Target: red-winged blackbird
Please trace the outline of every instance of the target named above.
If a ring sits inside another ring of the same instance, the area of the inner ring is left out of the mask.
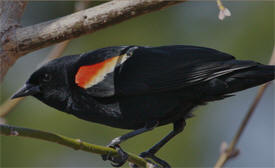
[[[184,128],[186,119],[192,116],[191,111],[194,107],[204,104],[210,101],[219,100],[229,96],[230,93],[242,90],[259,85],[274,79],[274,66],[263,65],[252,61],[238,61],[231,55],[212,49],[200,47],[179,45],[172,46],[152,47],[130,46],[121,46],[102,48],[85,54],[68,56],[56,59],[46,64],[34,72],[27,81],[23,88],[14,95],[13,98],[31,95],[35,97],[48,105],[82,119],[118,128],[129,129],[135,130],[112,140],[109,146],[116,148],[122,157],[103,157],[112,161],[114,166],[121,166],[127,158],[127,154],[120,149],[119,144],[123,141],[162,125],[173,123],[174,129],[158,143],[147,151],[142,153],[140,156],[150,158],[164,167],[169,167],[169,164],[154,155],[157,151]]]

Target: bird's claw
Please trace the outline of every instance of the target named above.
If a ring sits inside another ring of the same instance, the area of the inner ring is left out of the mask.
[[[154,167],[155,168],[171,168],[171,167],[168,163],[161,159],[157,157],[152,153],[148,151],[146,152],[142,152],[139,156],[143,158],[148,162],[152,164]],[[130,167],[133,168],[138,168],[138,166],[134,164],[130,164]],[[159,164],[160,165],[157,165],[151,161],[145,158],[147,158],[151,159],[155,162]]]
[[[148,158],[152,159],[152,160],[160,165],[164,168],[170,168],[171,166],[165,161],[157,157],[152,153],[148,151],[146,152],[142,152],[139,156],[143,158]]]
[[[107,155],[102,155],[102,158],[104,161],[109,160],[113,163],[110,164],[114,167],[120,167],[126,162],[128,158],[128,154],[124,151],[123,151],[119,145],[108,145],[108,147],[114,148],[118,153],[119,156],[111,156],[110,153],[106,154]]]

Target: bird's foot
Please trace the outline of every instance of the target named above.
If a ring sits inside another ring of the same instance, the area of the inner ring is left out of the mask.
[[[161,165],[161,168],[171,168],[171,166],[165,161],[157,157],[152,153],[148,151],[146,152],[142,152],[139,156],[145,159],[146,159],[146,160],[147,161],[154,165],[155,166],[153,167],[160,168]],[[146,158],[152,159],[155,163],[159,164],[160,166],[157,165],[153,163],[149,160],[148,161]],[[137,168],[139,166],[135,165],[129,165],[133,168]]]
[[[104,161],[109,160],[113,163],[110,164],[114,167],[121,167],[126,162],[128,158],[128,154],[124,151],[121,148],[118,144],[114,145],[109,144],[108,147],[114,148],[117,152],[118,150],[118,155],[120,156],[111,156],[109,152],[107,155],[102,155],[102,158]]]

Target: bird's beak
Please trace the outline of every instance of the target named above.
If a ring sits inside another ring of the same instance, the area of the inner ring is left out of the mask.
[[[12,99],[16,98],[21,97],[32,95],[33,95],[40,92],[40,90],[39,86],[37,86],[30,84],[25,84],[22,88],[17,91],[11,98]]]

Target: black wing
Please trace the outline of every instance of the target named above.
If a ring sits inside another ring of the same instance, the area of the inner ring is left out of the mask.
[[[178,89],[204,82],[223,75],[228,74],[241,69],[245,69],[256,65],[256,63],[248,61],[238,61],[231,55],[212,49],[200,47],[177,45],[179,46],[148,47],[139,47],[133,51],[133,56],[123,64],[117,72],[115,79],[116,93],[119,95],[125,95],[140,94],[156,92],[160,92]]]

